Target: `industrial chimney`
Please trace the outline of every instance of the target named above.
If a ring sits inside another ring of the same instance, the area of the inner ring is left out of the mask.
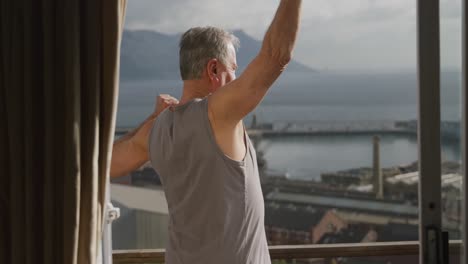
[[[376,198],[381,199],[383,198],[383,178],[381,169],[380,164],[380,139],[378,136],[374,136],[373,139],[373,188],[376,195]]]
[[[253,115],[250,128],[252,129],[256,129],[257,127],[257,116],[258,115],[254,114]]]

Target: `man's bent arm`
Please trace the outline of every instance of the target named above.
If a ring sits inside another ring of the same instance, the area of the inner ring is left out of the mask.
[[[299,27],[301,0],[282,0],[279,6],[275,16],[264,38],[260,52],[247,67],[239,78],[231,82],[213,94],[209,100],[209,106],[210,114],[216,122],[229,127],[237,125],[241,119],[255,108],[263,98],[270,87],[286,67],[291,58]]]
[[[142,123],[139,127],[123,136],[114,142],[113,147],[111,163],[110,176],[115,177],[123,176],[138,168],[144,164],[149,159],[148,154],[147,148],[144,143],[137,143],[136,136],[140,134],[147,137],[149,136],[149,132],[156,118],[157,117],[153,114]]]
[[[159,114],[167,107],[177,105],[179,101],[172,96],[165,94],[157,96],[156,105],[154,113],[149,116],[139,127],[120,138],[114,142],[111,162],[110,175],[112,177],[116,177],[123,176],[138,168],[149,160],[148,143],[149,134],[154,122]]]

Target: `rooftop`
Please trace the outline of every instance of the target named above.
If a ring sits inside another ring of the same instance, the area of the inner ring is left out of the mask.
[[[344,209],[367,212],[378,212],[384,214],[390,214],[403,215],[418,216],[418,207],[416,206],[405,204],[384,202],[376,200],[352,199],[348,198],[325,196],[321,196],[305,194],[278,192],[274,191],[268,194],[267,193],[265,200],[271,201],[297,203],[314,205],[329,208],[335,208]]]
[[[139,210],[161,214],[168,214],[168,209],[166,200],[165,195],[163,190],[153,189],[144,188],[131,186],[118,184],[111,184],[111,200],[119,203],[130,209],[134,209]]]
[[[400,183],[406,185],[413,185],[418,183],[419,181],[419,172],[413,172],[409,173],[403,174],[393,176],[386,179],[386,183],[387,182],[391,184],[398,184]],[[444,187],[451,187],[456,188],[461,190],[462,186],[462,177],[460,174],[452,173],[448,173],[450,174],[446,174],[442,175],[442,179],[441,179],[443,188]]]

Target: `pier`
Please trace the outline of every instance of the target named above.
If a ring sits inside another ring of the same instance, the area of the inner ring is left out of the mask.
[[[270,124],[263,124],[257,127],[253,127],[248,130],[249,135],[253,137],[261,136],[266,138],[277,137],[303,136],[326,135],[342,135],[365,134],[397,134],[416,135],[416,130],[411,129],[409,126],[402,126],[402,121],[318,121],[304,122],[302,121],[295,121],[291,122],[277,122]]]
[[[400,135],[417,136],[417,122],[414,120],[410,121],[291,121],[268,123],[253,123],[247,130],[250,137],[255,138],[295,137],[302,137],[318,135],[373,135],[377,134],[384,135]],[[460,136],[460,122],[445,121],[441,123],[441,133],[443,138],[459,140]],[[124,135],[134,129],[133,127],[117,127],[114,133],[118,136]]]

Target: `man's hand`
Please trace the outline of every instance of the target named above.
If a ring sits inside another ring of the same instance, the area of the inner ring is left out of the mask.
[[[155,120],[159,114],[167,108],[170,107],[176,106],[179,102],[177,99],[168,94],[161,94],[156,97],[155,107],[152,115],[148,118],[145,121],[136,131],[132,138],[132,142],[143,152],[147,152],[148,141],[149,133],[152,127]]]
[[[155,120],[160,113],[167,108],[177,105],[180,102],[175,98],[167,94],[162,94],[157,96],[154,111],[138,128],[130,132],[114,142],[110,173],[111,177],[116,177],[123,176],[143,165],[149,159],[148,144],[149,134]]]
[[[179,101],[177,99],[168,94],[162,94],[156,97],[156,104],[155,108],[154,115],[158,116],[163,110],[169,107],[177,106],[175,105],[179,104]]]

